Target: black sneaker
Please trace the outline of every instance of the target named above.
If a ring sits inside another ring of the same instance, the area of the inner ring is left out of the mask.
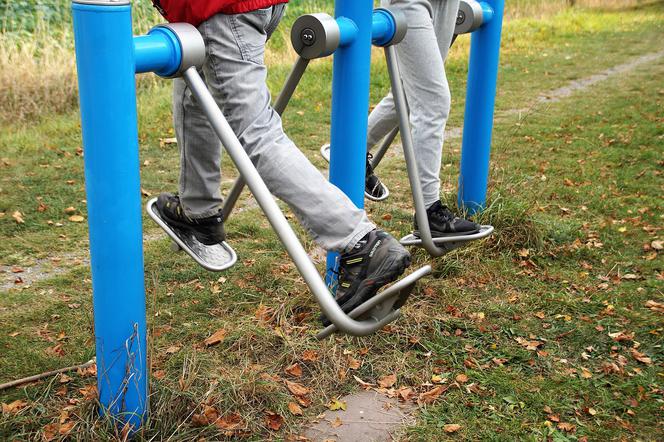
[[[338,282],[335,299],[344,312],[348,313],[375,295],[381,287],[396,280],[404,272],[411,262],[410,254],[395,238],[383,231],[376,229],[365,235],[351,251],[341,255],[339,259]],[[320,318],[324,326],[330,325],[330,321],[324,315]]]
[[[156,203],[156,207],[160,215],[165,222],[171,226],[191,231],[199,242],[205,245],[212,245],[222,243],[225,239],[225,233],[221,211],[214,215],[205,218],[195,219],[188,217],[185,213],[178,196],[170,193],[163,193],[159,195]]]
[[[475,223],[459,217],[450,211],[447,206],[443,205],[440,201],[436,201],[431,207],[427,209],[427,214],[432,237],[456,236],[463,235],[468,235],[476,233],[480,231],[480,226]],[[420,234],[416,217],[414,217],[414,236],[419,238]]]
[[[387,188],[374,173],[374,171],[370,161],[372,158],[372,154],[368,153],[367,156],[366,166],[365,183],[365,196],[374,201],[381,201],[385,199],[389,196],[389,191]]]

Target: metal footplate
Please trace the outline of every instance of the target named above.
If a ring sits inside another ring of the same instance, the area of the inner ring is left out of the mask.
[[[478,240],[487,237],[493,233],[494,227],[490,225],[482,225],[479,232],[468,235],[437,237],[431,238],[434,244],[448,252],[455,249],[463,246],[472,241]],[[400,243],[405,246],[412,246],[423,247],[423,243],[422,239],[417,237],[413,234],[409,234],[401,239]]]
[[[353,319],[372,320],[383,325],[381,327],[397,319],[400,315],[400,309],[406,302],[418,280],[431,273],[432,269],[427,265],[410,274],[356,308],[347,315]],[[317,333],[316,338],[321,340],[326,338],[338,331],[336,325],[332,324]]]
[[[235,252],[225,241],[219,244],[209,245],[205,245],[199,242],[191,232],[169,226],[161,217],[156,207],[157,198],[153,198],[146,204],[146,210],[148,214],[168,235],[177,246],[177,248],[181,249],[188,253],[197,263],[207,270],[217,272],[225,270],[233,266],[237,260],[237,256]]]

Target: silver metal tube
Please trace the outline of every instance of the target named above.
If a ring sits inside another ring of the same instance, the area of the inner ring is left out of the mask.
[[[329,292],[318,271],[306,252],[256,169],[240,143],[196,69],[192,67],[185,71],[184,78],[214,130],[242,176],[246,181],[255,198],[312,292],[322,311],[330,321],[336,325],[341,332],[356,336],[366,336],[380,329],[389,321],[387,317],[379,322],[373,319],[359,321],[353,320],[343,312]]]
[[[402,143],[415,209],[417,221],[423,246],[430,255],[438,257],[447,252],[434,244],[429,225],[415,157],[409,119],[408,107],[402,83],[394,46],[389,46],[385,48],[385,54],[394,98],[399,121]]]
[[[286,108],[303,75],[305,72],[310,60],[299,57],[289,75],[283,88],[273,106],[274,110],[281,116]],[[228,195],[224,201],[222,208],[222,214],[224,221],[228,220],[246,184],[245,181],[241,175],[234,183]]]
[[[387,134],[382,141],[375,153],[373,154],[373,158],[371,162],[371,165],[373,169],[377,168],[387,151],[394,141],[399,132],[399,127],[396,127]]]

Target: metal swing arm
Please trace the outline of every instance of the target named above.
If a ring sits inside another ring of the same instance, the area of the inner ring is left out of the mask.
[[[392,46],[385,47],[385,53],[390,80],[399,122],[399,126],[401,134],[402,143],[415,210],[423,246],[430,255],[440,257],[448,251],[439,247],[434,244],[430,229],[416,162],[410,126],[408,109],[405,94],[401,80],[401,76],[396,55],[396,49]]]
[[[314,296],[322,311],[335,325],[339,331],[355,336],[365,336],[373,333],[394,320],[400,315],[398,310],[392,311],[381,319],[371,318],[359,321],[351,318],[343,312],[329,292],[318,271],[306,252],[239,141],[195,68],[191,67],[184,72],[183,77],[220,140],[271,224]],[[397,290],[392,286],[383,293],[393,290],[382,296],[386,298],[395,297]]]

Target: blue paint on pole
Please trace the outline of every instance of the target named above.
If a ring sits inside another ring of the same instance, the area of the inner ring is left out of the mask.
[[[338,20],[342,17],[353,22],[356,27],[356,35],[351,41],[338,48],[334,55],[331,120],[330,182],[338,187],[360,208],[364,208],[364,184],[366,157],[367,120],[369,100],[373,5],[373,0],[337,0],[335,4],[335,16]],[[330,270],[336,267],[337,253],[329,253],[327,262],[328,272],[326,279],[329,285],[334,285],[334,279]]]
[[[504,9],[504,0],[488,0],[482,3],[485,22],[479,29],[472,34],[467,90],[459,183],[458,204],[472,214],[484,209],[486,200],[496,89],[503,13]],[[492,14],[486,9],[492,9]]]
[[[82,125],[91,261],[98,390],[103,413],[115,418],[121,423],[127,422],[137,429],[143,420],[147,407],[146,321],[139,166],[134,51],[130,4],[110,3],[103,4],[72,4]]]
[[[143,36],[134,37],[134,52],[136,68],[136,73],[153,72],[163,77],[168,77],[176,73],[179,68],[182,57],[180,44],[176,35],[166,27],[155,27],[147,35]]]

